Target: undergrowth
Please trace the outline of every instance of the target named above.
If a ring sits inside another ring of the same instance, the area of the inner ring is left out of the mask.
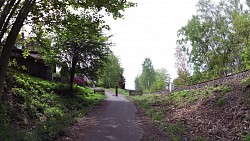
[[[141,96],[131,96],[130,98],[133,102],[141,107],[146,115],[150,117],[158,126],[161,130],[166,132],[173,141],[177,141],[185,139],[187,139],[195,141],[204,141],[207,139],[203,137],[194,137],[191,135],[189,135],[184,127],[185,126],[180,123],[174,123],[165,121],[165,117],[166,115],[171,113],[171,111],[177,108],[181,108],[183,106],[194,103],[201,99],[208,97],[212,95],[217,95],[218,97],[217,103],[219,106],[223,106],[226,102],[226,100],[224,96],[231,91],[231,87],[227,85],[224,85],[220,86],[214,86],[206,87],[202,89],[194,90],[187,90],[176,92],[171,93],[171,95],[165,95],[149,94]]]
[[[83,115],[94,107],[100,104],[104,100],[105,96],[101,94],[94,94],[93,90],[75,85],[73,94],[69,96],[68,86],[64,84],[60,83],[56,83],[47,81],[14,71],[13,70],[8,72],[7,77],[6,75],[5,91],[1,105],[0,114],[0,139],[5,141],[20,140],[36,140],[40,141],[49,140],[54,140],[58,137],[66,134],[68,127],[71,123],[75,121],[74,119]]]

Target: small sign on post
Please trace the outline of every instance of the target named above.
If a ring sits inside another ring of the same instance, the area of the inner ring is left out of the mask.
[[[116,96],[118,96],[118,83],[116,83]]]

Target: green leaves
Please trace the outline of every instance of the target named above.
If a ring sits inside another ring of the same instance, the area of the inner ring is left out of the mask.
[[[189,59],[188,60],[190,66],[192,66],[194,76],[200,72],[203,76],[199,76],[201,81],[203,78],[208,79],[224,76],[236,72],[240,71],[245,70],[249,63],[249,57],[245,54],[249,54],[248,48],[249,44],[248,42],[249,35],[249,31],[248,27],[250,26],[249,19],[249,13],[243,10],[243,4],[240,3],[240,1],[222,1],[218,4],[214,3],[210,0],[200,0],[197,5],[197,13],[192,19],[188,21],[187,25],[181,28],[178,32],[178,36],[177,45],[183,53],[187,55]]]
[[[136,90],[153,91],[158,90],[162,90],[169,86],[170,80],[170,76],[167,71],[166,69],[159,69],[155,70],[151,61],[149,58],[145,58],[145,59],[142,65],[142,73],[138,76],[136,77],[134,83],[135,81],[135,88]]]
[[[115,88],[116,83],[119,83],[121,87],[122,82],[123,83],[125,83],[125,78],[123,76],[123,68],[121,66],[119,58],[112,53],[108,56],[108,60],[105,65],[103,69],[100,69],[99,76],[100,74],[99,85],[101,86],[109,88]]]

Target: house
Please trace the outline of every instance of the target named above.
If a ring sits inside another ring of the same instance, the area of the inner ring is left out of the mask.
[[[47,66],[46,65],[43,59],[39,56],[39,52],[33,50],[29,51],[29,55],[25,58],[23,55],[24,51],[22,49],[14,48],[11,53],[10,59],[12,60],[15,59],[16,61],[17,66],[14,67],[21,68],[25,67],[24,68],[26,69],[21,69],[24,71],[33,76],[41,78],[47,80],[52,81],[52,72],[51,67]]]

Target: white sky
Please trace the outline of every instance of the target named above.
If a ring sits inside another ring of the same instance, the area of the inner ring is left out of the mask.
[[[141,73],[142,69],[142,64],[145,58],[147,57],[151,59],[155,69],[162,68],[167,69],[170,74],[171,78],[176,78],[177,76],[175,65],[175,60],[174,55],[176,44],[177,36],[177,32],[181,27],[186,25],[189,19],[191,19],[192,15],[196,13],[196,9],[195,6],[198,0],[131,0],[139,5],[135,7],[127,9],[124,13],[124,19],[113,20],[109,19],[106,22],[111,28],[110,34],[112,34],[115,36],[111,38],[112,42],[116,44],[112,49],[116,55],[120,57],[122,66],[125,70],[124,75],[126,79],[126,89],[134,89],[134,81],[136,76]]]

